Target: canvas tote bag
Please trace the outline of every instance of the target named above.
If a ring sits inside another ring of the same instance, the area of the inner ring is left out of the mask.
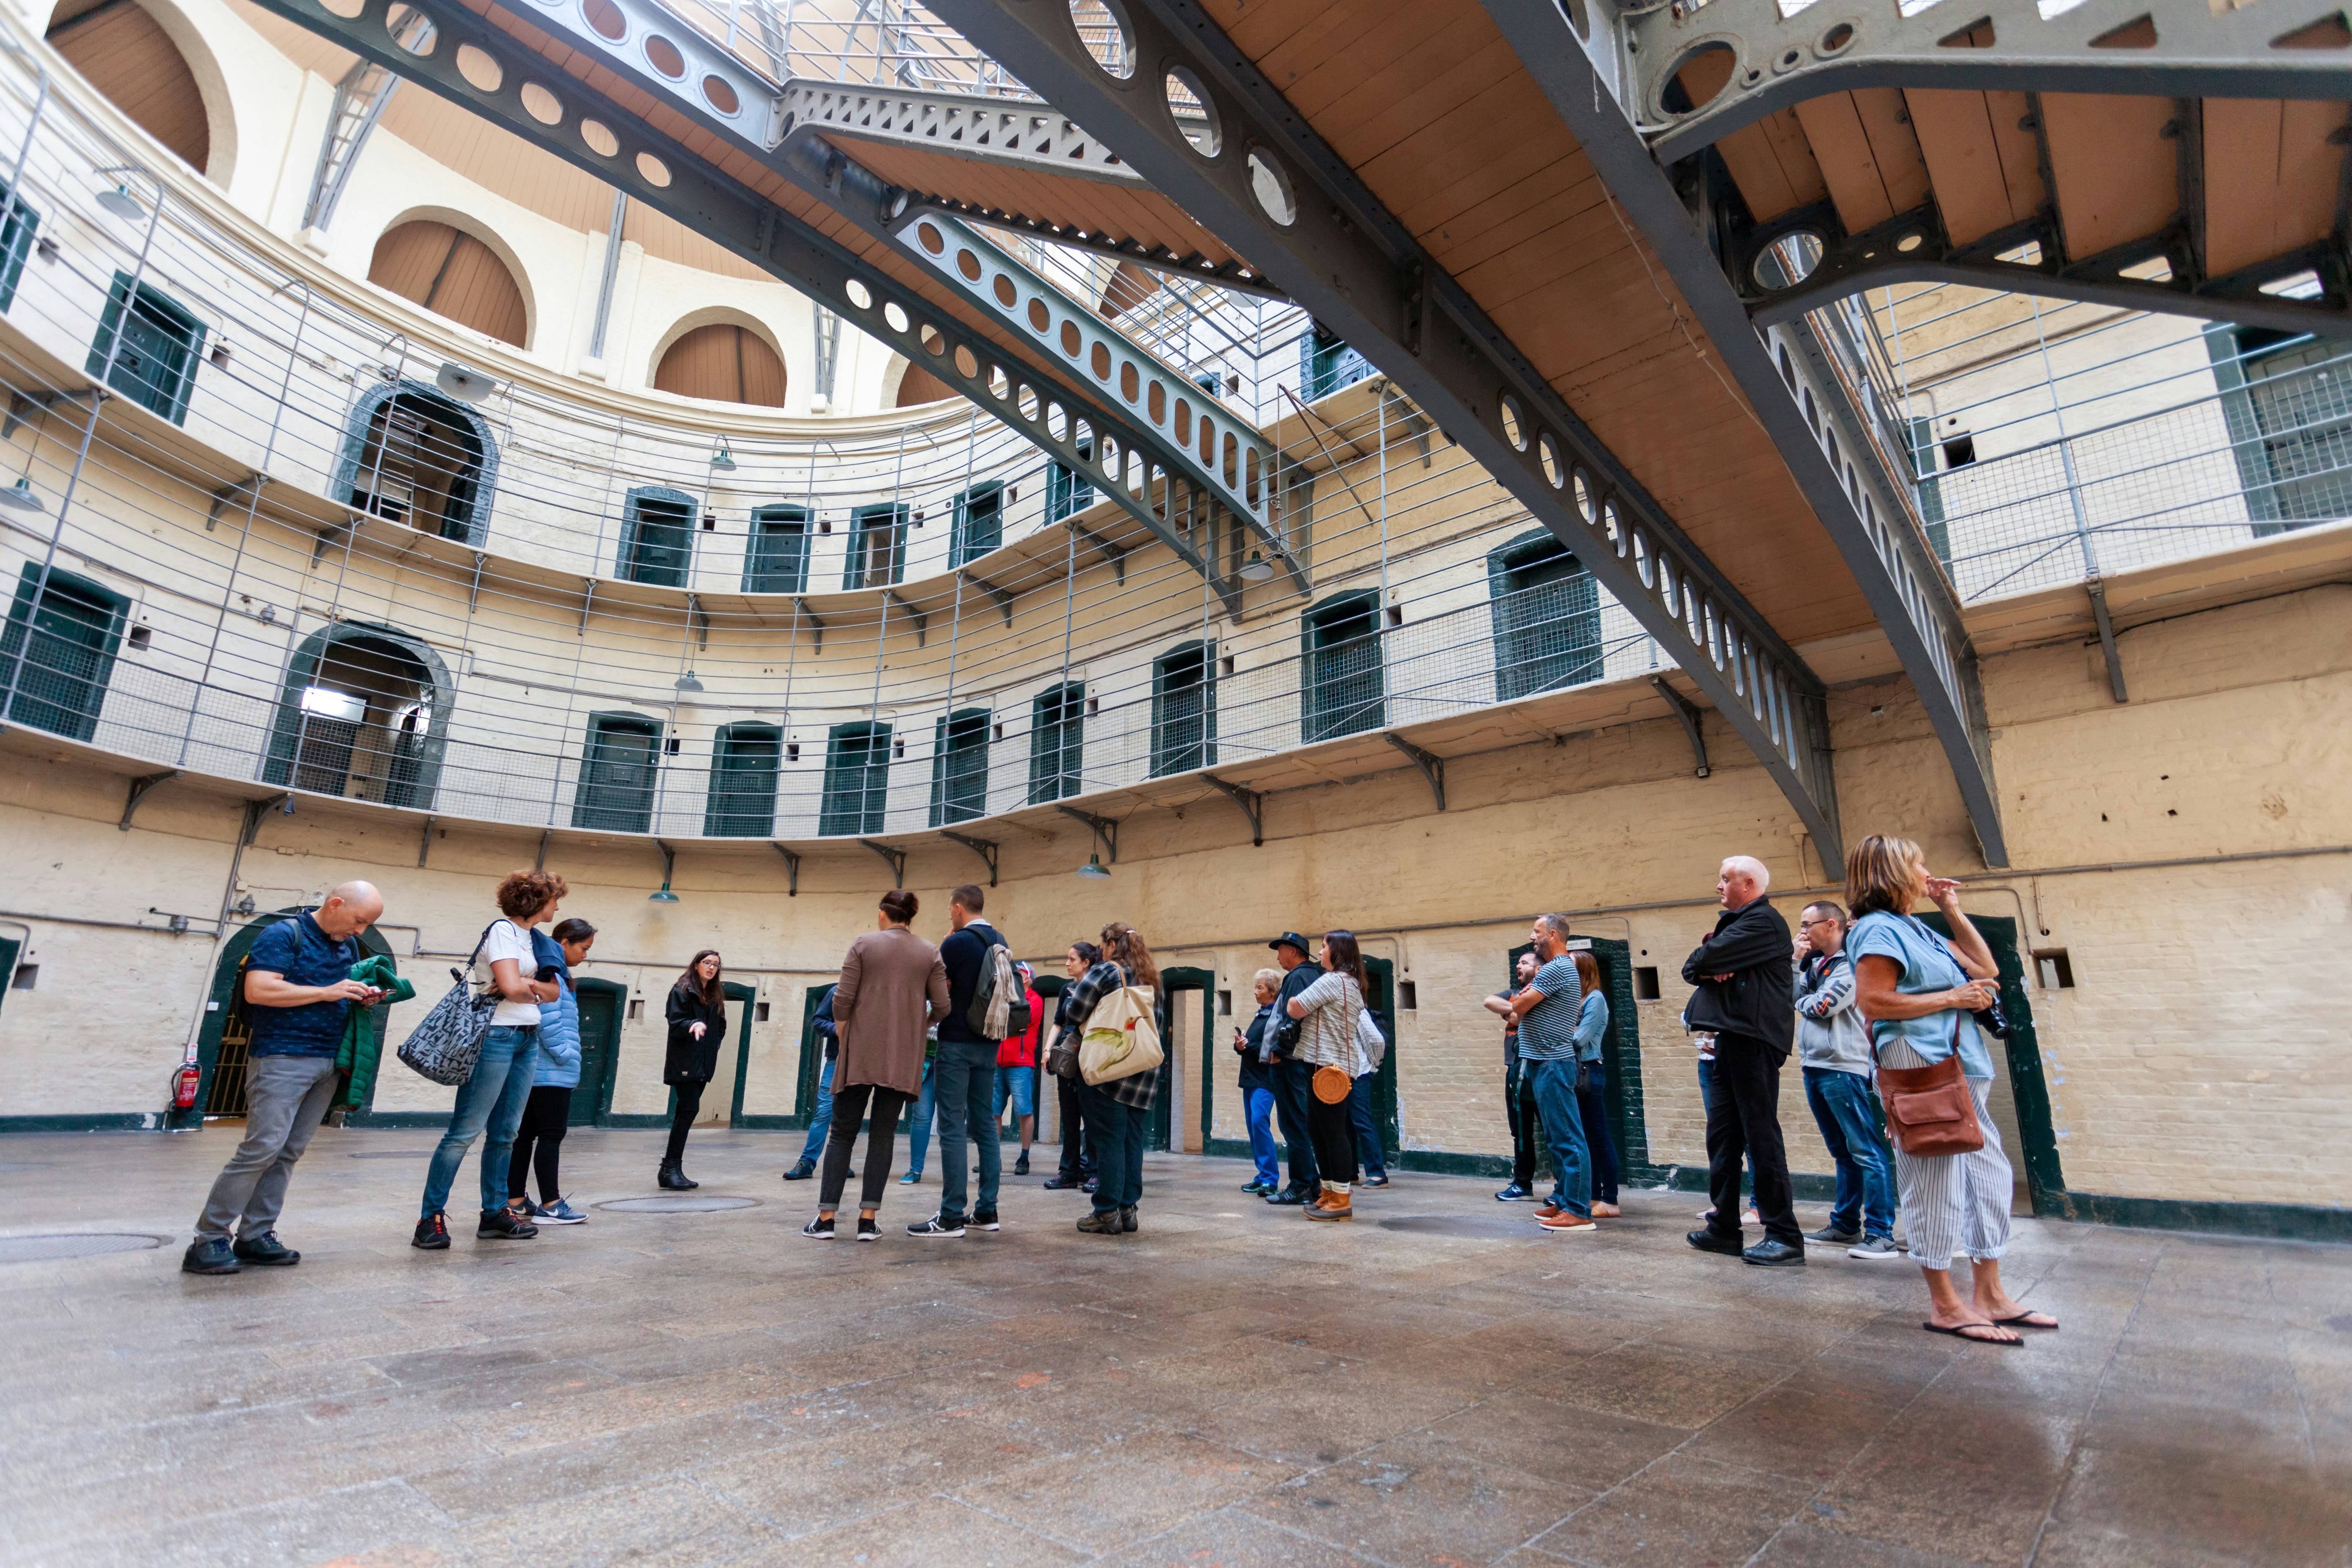
[[[1159,1068],[1164,1058],[1150,989],[1129,984],[1103,996],[1086,1023],[1079,1047],[1079,1065],[1084,1082],[1098,1085]]]
[[[478,994],[469,977],[490,928],[487,925],[464,969],[452,969],[453,984],[397,1049],[400,1061],[437,1084],[455,1087],[467,1081],[475,1069],[499,997],[487,986]]]

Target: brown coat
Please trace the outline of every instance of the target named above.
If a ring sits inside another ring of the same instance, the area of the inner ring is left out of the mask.
[[[946,1015],[950,1005],[948,980],[937,948],[905,927],[867,931],[851,943],[832,1004],[842,1046],[835,1069],[835,1089],[858,1084],[877,1084],[913,1098],[919,1094],[926,1051],[926,1026]]]

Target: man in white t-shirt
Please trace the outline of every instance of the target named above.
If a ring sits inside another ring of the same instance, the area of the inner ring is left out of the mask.
[[[561,989],[552,977],[540,979],[529,928],[554,917],[567,888],[562,878],[541,871],[516,871],[501,881],[496,898],[504,917],[486,930],[475,958],[474,981],[485,993],[498,997],[474,1071],[457,1089],[449,1126],[432,1157],[412,1247],[434,1251],[449,1247],[445,1205],[468,1147],[487,1131],[481,1167],[481,1207],[477,1239],[529,1239],[539,1234],[536,1226],[509,1208],[507,1202],[512,1144],[530,1094],[536,1063],[541,1002],[556,1000]]]

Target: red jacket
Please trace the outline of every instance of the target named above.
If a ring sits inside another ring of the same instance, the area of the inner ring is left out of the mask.
[[[997,1064],[999,1068],[1036,1066],[1038,1047],[1045,1009],[1039,994],[1033,987],[1025,993],[1030,1014],[1030,1024],[1025,1033],[1006,1037],[1000,1044]]]

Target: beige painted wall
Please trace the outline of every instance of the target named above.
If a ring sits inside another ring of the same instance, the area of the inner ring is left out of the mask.
[[[2352,838],[2345,719],[2352,703],[2352,590],[2333,586],[2142,626],[2124,639],[2134,702],[2114,705],[2095,654],[2069,645],[1991,658],[1984,671],[2016,871],[1969,889],[1969,908],[2026,921],[2033,945],[2068,951],[2077,986],[2032,994],[2061,1159],[2074,1188],[2155,1197],[2338,1204],[2352,1164],[2352,1072],[2342,1019],[2352,1014],[2344,861],[2332,855],[2058,875],[2059,868],[2326,849]],[[1639,1010],[1652,1156],[1689,1165],[1704,1159],[1690,1059],[1677,1027],[1679,960],[1705,927],[1717,858],[1734,848],[1764,855],[1784,892],[1821,879],[1764,773],[1723,744],[1711,779],[1694,779],[1679,731],[1654,721],[1454,761],[1445,814],[1434,814],[1418,774],[1401,771],[1273,796],[1260,849],[1228,807],[1144,812],[1128,820],[1113,879],[1095,884],[1068,876],[1080,837],[1009,835],[991,914],[1024,954],[1044,959],[1114,916],[1138,920],[1167,961],[1212,967],[1240,1006],[1273,929],[1354,926],[1418,988],[1420,1008],[1399,1016],[1400,1115],[1408,1148],[1505,1153],[1496,1031],[1477,1004],[1536,905],[1580,910],[1580,929],[1631,941],[1636,963],[1659,966],[1663,998]],[[795,900],[765,846],[680,858],[674,908],[646,904],[658,865],[645,850],[557,842],[551,862],[573,886],[565,908],[604,926],[596,973],[645,992],[649,1015],[686,954],[709,943],[759,977],[772,1018],[754,1029],[746,1110],[792,1110],[801,998],[869,919],[880,867],[860,849],[811,854]],[[0,1005],[0,1116],[152,1110],[198,1005],[209,957],[203,939],[53,924],[30,921],[40,984]],[[10,749],[0,763],[0,905],[11,912],[155,922],[149,908],[202,915],[217,906],[238,816],[235,804],[162,787],[121,833],[121,779]],[[414,828],[306,799],[296,817],[268,816],[242,876],[268,909],[351,873],[373,877],[427,951],[462,950],[480,929],[495,877],[535,854],[536,835],[449,823],[420,871]],[[1832,724],[1848,833],[1895,828],[1923,838],[1938,870],[1979,870],[1937,752],[1899,680],[1833,692]],[[651,1016],[625,1036],[615,1110],[659,1111],[660,1027]],[[917,845],[908,876],[927,903],[918,929],[943,935],[945,890],[973,869],[966,851]],[[1791,1072],[1782,1100],[1796,1168],[1827,1169]],[[384,1079],[385,1109],[437,1109],[447,1096],[395,1068]],[[1234,1135],[1229,1057],[1214,1064],[1217,1136]],[[1198,1068],[1188,1056],[1179,1125],[1197,1140]]]

